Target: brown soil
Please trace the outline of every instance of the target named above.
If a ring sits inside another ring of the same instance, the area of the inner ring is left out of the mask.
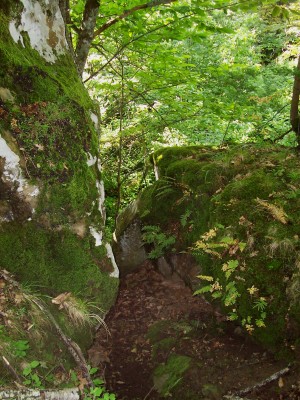
[[[163,385],[159,377],[153,382],[153,372],[159,364],[164,365],[173,354],[191,357],[191,365],[181,378],[179,383],[170,389],[169,398],[185,400],[202,399],[221,399],[225,394],[237,392],[260,382],[287,366],[286,361],[276,361],[276,357],[259,347],[244,333],[230,323],[206,301],[198,296],[193,296],[191,291],[181,281],[173,279],[167,280],[155,270],[151,262],[146,262],[137,272],[127,275],[121,282],[118,300],[106,319],[111,336],[102,329],[98,332],[93,346],[89,352],[90,361],[93,366],[99,366],[106,379],[107,388],[117,394],[119,400],[154,400],[164,398],[155,390]],[[274,399],[300,399],[300,376],[297,364],[291,367],[289,373],[258,390],[251,390],[244,398],[269,400]]]

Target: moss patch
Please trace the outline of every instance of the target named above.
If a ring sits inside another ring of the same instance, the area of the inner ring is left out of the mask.
[[[112,304],[115,297],[117,286],[117,280],[111,278],[105,273],[100,271],[91,254],[92,245],[87,238],[81,240],[74,234],[67,230],[57,232],[53,231],[47,231],[37,226],[33,221],[21,226],[11,223],[1,230],[0,241],[0,251],[1,267],[14,273],[20,281],[34,286],[53,296],[66,291],[70,291],[80,297],[95,301],[98,306],[107,311]]]
[[[159,365],[154,372],[154,383],[156,390],[158,390],[161,395],[165,397],[170,395],[171,391],[179,384],[182,379],[184,374],[188,369],[190,367],[191,359],[190,357],[182,355],[172,354],[168,359],[165,365]]]

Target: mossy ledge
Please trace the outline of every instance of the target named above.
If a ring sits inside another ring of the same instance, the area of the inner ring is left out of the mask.
[[[228,307],[224,305],[224,301],[217,300],[228,314],[234,310],[237,315],[237,322],[242,322],[255,339],[274,351],[280,348],[284,354],[297,354],[299,350],[300,319],[297,311],[300,303],[299,289],[300,281],[299,265],[300,255],[300,230],[298,222],[300,218],[300,163],[298,155],[293,149],[276,146],[237,145],[229,148],[216,149],[205,147],[177,147],[161,149],[153,154],[152,159],[159,173],[159,180],[142,192],[137,201],[138,209],[137,214],[144,225],[159,225],[167,235],[175,235],[177,239],[175,249],[169,249],[170,253],[188,252],[194,254],[199,266],[198,274],[210,276],[224,288],[232,281],[238,294],[233,302],[227,298]],[[260,299],[266,302],[264,320],[261,327],[255,326],[260,324]],[[233,272],[225,273],[230,260],[234,261],[230,265],[237,269]],[[198,289],[210,283],[199,279]],[[207,297],[213,301],[213,290],[208,290]]]

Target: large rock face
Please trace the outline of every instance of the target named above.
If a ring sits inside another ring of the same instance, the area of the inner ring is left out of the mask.
[[[291,148],[243,146],[220,150],[200,147],[166,148],[156,152],[154,158],[160,179],[141,193],[138,199],[134,219],[139,218],[141,226],[159,226],[165,236],[158,235],[152,239],[154,245],[172,235],[176,237],[176,244],[164,249],[164,257],[158,260],[158,268],[167,276],[175,272],[190,284],[195,286],[212,301],[217,301],[230,318],[242,324],[245,329],[270,348],[277,349],[282,345],[286,351],[297,349],[297,338],[300,332],[299,307],[300,302],[299,289],[300,230],[298,222],[300,218],[300,166],[298,156]],[[188,258],[185,253],[191,253],[197,261]]]
[[[103,193],[98,155],[98,116],[97,105],[92,102],[78,76],[76,68],[69,53],[65,37],[65,28],[57,0],[10,0],[0,3],[0,219],[0,268],[13,273],[18,281],[27,282],[47,295],[56,296],[63,292],[70,292],[81,300],[92,301],[106,311],[114,301],[118,280],[109,275],[118,276],[110,245],[103,243],[102,230],[104,222]],[[9,324],[5,322],[8,336],[13,340],[18,333],[9,328]],[[85,336],[91,338],[86,330]]]

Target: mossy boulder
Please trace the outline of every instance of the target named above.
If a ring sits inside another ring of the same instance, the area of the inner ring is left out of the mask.
[[[68,291],[81,301],[99,307],[93,314],[108,310],[114,301],[119,280],[110,276],[115,266],[108,246],[103,242],[102,233],[104,224],[103,193],[98,154],[98,109],[87,93],[78,74],[66,42],[64,22],[59,7],[59,1],[20,0],[16,1],[7,1],[0,6],[0,57],[1,61],[0,86],[0,268],[14,274],[14,279],[42,294],[53,297]],[[72,335],[86,348],[91,342],[91,328],[75,326]],[[18,333],[8,328],[8,334],[17,339]],[[19,338],[26,340],[25,331]],[[69,333],[71,328],[65,324]]]
[[[203,147],[179,147],[162,149],[153,154],[152,159],[158,171],[159,180],[140,194],[138,201],[139,206],[137,214],[143,225],[158,225],[167,234],[175,235],[177,240],[174,248],[165,252],[168,259],[173,253],[186,252],[193,254],[201,268],[202,279],[198,280],[198,290],[210,299],[218,302],[231,319],[242,324],[249,333],[271,349],[285,348],[288,352],[295,351],[300,330],[300,320],[297,311],[300,302],[299,287],[300,228],[298,222],[300,218],[300,196],[299,177],[300,161],[295,150],[277,146],[238,145],[229,148],[215,149]]]

